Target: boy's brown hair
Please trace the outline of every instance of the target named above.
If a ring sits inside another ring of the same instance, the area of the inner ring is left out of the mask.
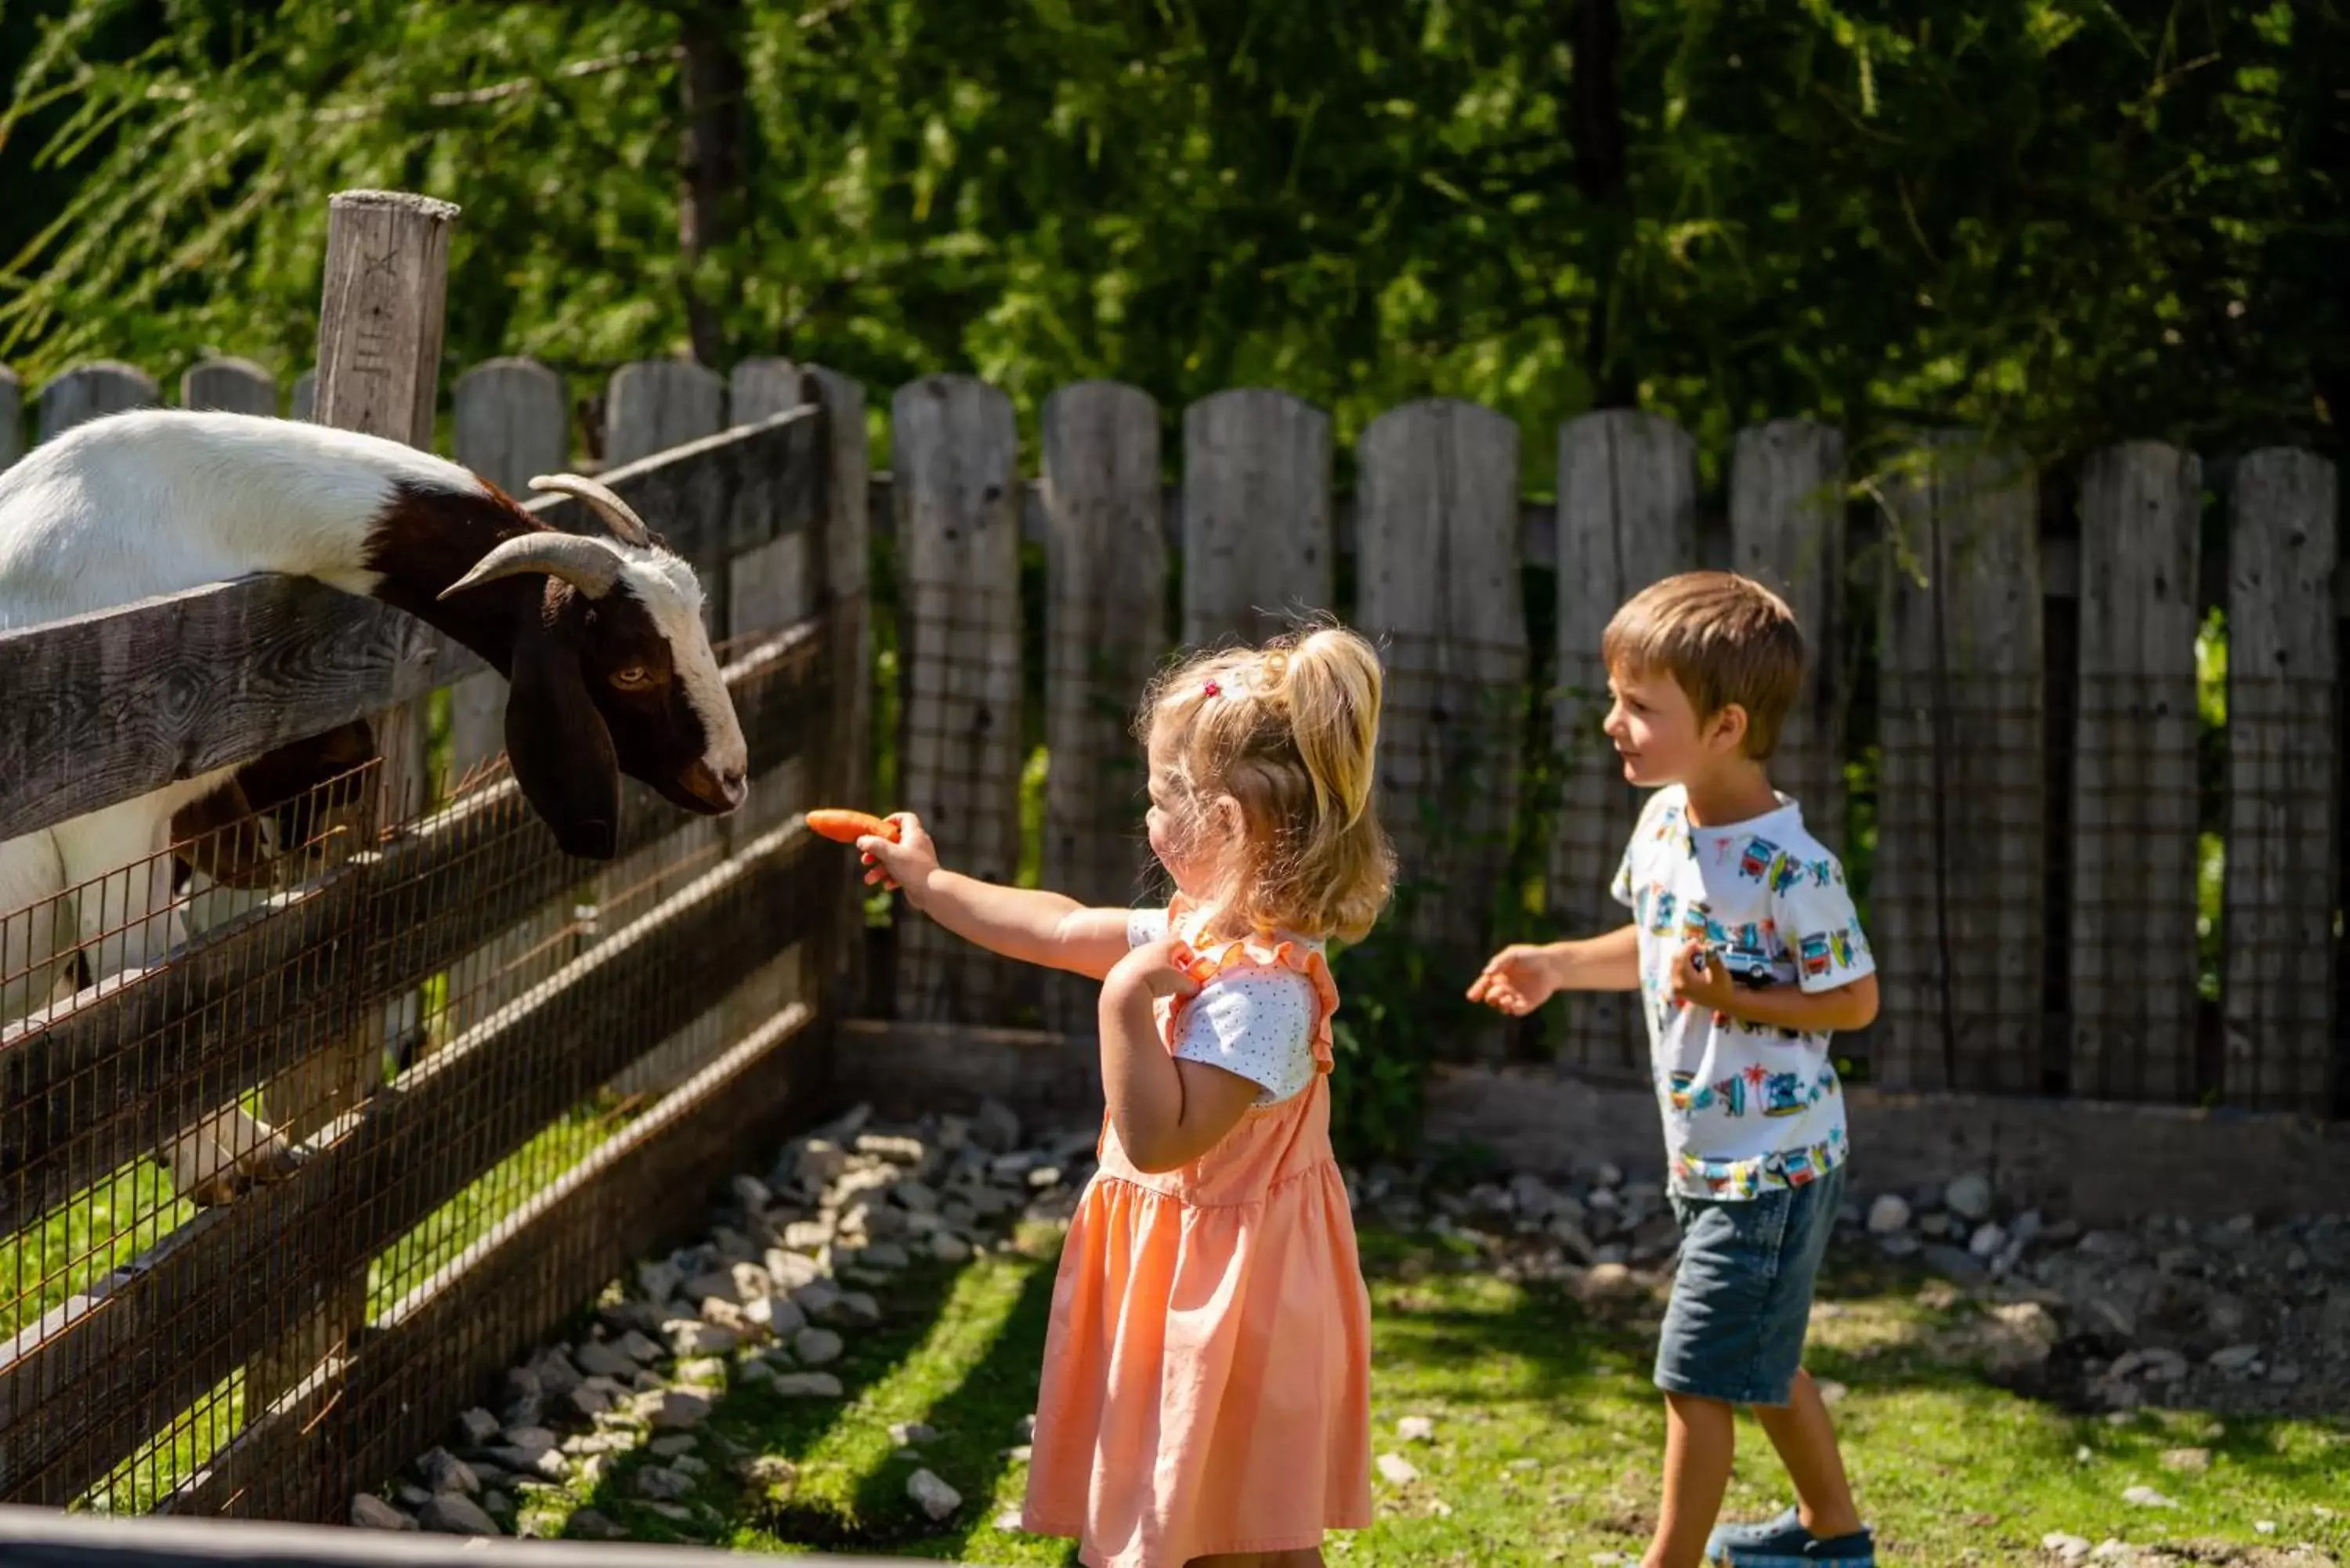
[[[1771,756],[1785,717],[1800,694],[1806,660],[1804,639],[1788,606],[1773,592],[1748,578],[1726,572],[1699,571],[1669,576],[1639,592],[1618,609],[1603,634],[1603,656],[1607,668],[1668,673],[1690,699],[1701,722],[1736,704],[1748,715],[1743,752],[1757,762]]]

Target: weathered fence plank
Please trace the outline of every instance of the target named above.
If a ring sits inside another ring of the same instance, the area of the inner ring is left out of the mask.
[[[1883,975],[1882,1017],[1873,1047],[1872,1070],[1885,1086],[2029,1092],[2042,1084],[2044,1034],[2044,760],[2042,607],[2034,477],[2018,459],[1965,431],[1927,437],[1914,472],[1895,483],[1881,606],[1879,709],[1882,759],[1871,939]]]
[[[530,478],[559,472],[569,466],[568,410],[561,379],[548,368],[528,358],[508,357],[478,365],[457,380],[453,396],[455,457],[460,463],[515,496],[524,496]],[[456,966],[451,976],[445,1033],[455,1034],[504,1004],[533,974],[567,962],[575,948],[566,938],[573,900],[567,894]],[[457,680],[449,690],[449,781],[453,787],[502,756],[507,680],[490,670]]]
[[[607,467],[629,463],[707,436],[724,427],[725,382],[714,372],[687,359],[636,361],[616,369],[608,383],[604,461]]]
[[[1132,707],[1167,651],[1167,562],[1159,504],[1160,441],[1158,404],[1139,388],[1092,380],[1061,388],[1045,404],[1042,421],[1043,499],[1048,523],[1045,701],[1045,742],[1049,754],[1042,877],[1044,884],[1088,904],[1132,904],[1143,890],[1150,857],[1142,830],[1147,769],[1131,732]],[[1057,976],[1046,993],[1051,1025],[1086,1034],[1094,1029],[1098,987]]]
[[[2231,494],[2228,600],[2228,806],[2223,915],[2227,958],[2223,982],[2224,1096],[2230,1105],[2326,1112],[2332,1108],[2335,1056],[2334,913],[2338,901],[2340,830],[2335,575],[2338,567],[2336,472],[2330,462],[2305,452],[2269,448],[2238,461]]]
[[[619,464],[706,439],[723,429],[724,383],[715,373],[688,360],[638,361],[615,370],[607,388],[606,462]],[[672,836],[634,856],[617,859],[595,877],[588,898],[596,915],[581,940],[591,947],[600,932],[630,919],[629,909],[646,899],[656,899],[723,855],[727,829],[717,822],[699,818],[681,822]],[[704,589],[704,622],[714,639],[726,637],[732,597],[732,566],[738,545],[728,531],[743,490],[727,498],[705,490],[689,504],[697,514],[712,516],[721,530],[694,561]],[[636,1064],[614,1086],[622,1094],[665,1092],[691,1075],[717,1042],[690,1037],[668,1040]],[[764,491],[764,475],[745,474],[747,489]]]
[[[1284,629],[1302,611],[1326,611],[1334,606],[1334,545],[1331,524],[1332,435],[1327,413],[1283,391],[1252,388],[1218,392],[1188,407],[1184,423],[1182,640],[1194,647],[1234,637],[1254,643]]]
[[[1805,637],[1811,662],[1803,697],[1783,728],[1769,767],[1773,785],[1800,802],[1807,828],[1825,844],[1845,851],[1845,737],[1849,692],[1845,657],[1846,527],[1843,434],[1832,426],[1785,419],[1741,431],[1731,461],[1730,521],[1733,569],[1769,587],[1785,598]]]
[[[553,370],[528,358],[512,357],[490,360],[460,377],[453,390],[455,461],[515,497],[526,496],[531,477],[560,472],[569,465],[568,419],[563,383]],[[502,753],[505,681],[492,671],[457,681],[451,689],[451,773],[456,778]]]
[[[1409,931],[1440,954],[1443,971],[1472,973],[1491,948],[1517,808],[1528,674],[1528,649],[1520,578],[1518,509],[1519,432],[1514,422],[1477,404],[1444,400],[1411,403],[1385,413],[1365,431],[1359,441],[1357,626],[1380,644],[1386,683],[1380,737],[1381,815],[1396,844]]]
[[[872,521],[868,506],[869,452],[863,386],[852,378],[819,365],[807,370],[808,388],[822,410],[825,437],[824,547],[811,554],[811,566],[821,576],[819,608],[841,672],[831,694],[832,729],[822,768],[811,770],[809,787],[830,799],[887,811],[890,804],[875,799],[874,646],[869,584]],[[851,863],[844,858],[832,900],[837,914],[811,947],[804,979],[827,1016],[842,1014],[863,1004],[866,950],[861,884]]]
[[[265,369],[250,360],[234,358],[207,359],[190,368],[182,378],[180,401],[182,409],[216,410],[275,418],[278,412],[276,382]]]
[[[2073,882],[2070,942],[2071,1092],[2083,1096],[2184,1101],[2196,1096],[2198,731],[2195,655],[2199,573],[2200,471],[2195,456],[2156,443],[2129,443],[2093,454],[2082,473],[2078,684],[2071,810]]]
[[[736,553],[729,563],[729,635],[738,636],[787,622],[808,612],[809,580],[806,536],[795,535]],[[806,374],[789,360],[760,358],[736,365],[731,379],[728,405],[733,425],[738,429],[808,404]]]
[[[46,442],[78,424],[107,415],[155,405],[159,400],[158,387],[151,376],[135,367],[117,361],[98,361],[75,367],[50,382],[40,394],[39,440]]]
[[[0,364],[0,471],[13,464],[22,454],[24,450],[24,421],[21,379],[14,370]]]
[[[1609,703],[1601,636],[1617,607],[1641,588],[1698,564],[1694,442],[1680,428],[1657,416],[1619,409],[1586,415],[1564,424],[1558,432],[1557,576],[1557,681],[1553,708],[1553,742],[1561,755],[1561,797],[1550,857],[1550,908],[1561,932],[1583,937],[1620,926],[1628,915],[1608,892],[1639,806],[1600,727]],[[1646,1075],[1647,1048],[1640,1012],[1621,994],[1589,993],[1569,998],[1563,1060],[1607,1075]]]
[[[968,377],[927,378],[898,389],[892,403],[898,503],[898,562],[901,691],[900,794],[904,806],[920,814],[951,863],[984,880],[1010,883],[1018,870],[1022,699],[1015,425],[1011,402],[1000,390]],[[1012,966],[910,915],[901,922],[894,991],[903,1016],[926,1020],[1002,1017],[1012,1005],[1016,977]]]

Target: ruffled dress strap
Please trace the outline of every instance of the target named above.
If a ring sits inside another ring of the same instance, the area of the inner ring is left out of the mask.
[[[1319,944],[1264,934],[1203,944],[1182,933],[1186,920],[1196,913],[1180,895],[1169,905],[1169,930],[1182,938],[1194,955],[1191,975],[1202,987],[1227,971],[1283,970],[1306,978],[1317,997],[1311,1044],[1316,1074],[1328,1075],[1334,1066],[1332,1019],[1341,1002],[1325,954]],[[1175,998],[1164,1012],[1162,1038],[1171,1053],[1180,1036],[1182,1018],[1193,998]]]

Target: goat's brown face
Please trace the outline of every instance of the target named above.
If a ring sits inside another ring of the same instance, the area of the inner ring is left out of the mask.
[[[584,605],[588,629],[582,650],[583,678],[608,729],[621,771],[651,785],[675,805],[702,815],[725,815],[740,805],[747,791],[743,749],[732,706],[697,621],[682,660],[673,638],[677,628],[663,628],[626,580],[608,596]],[[697,652],[707,670],[691,669]],[[724,711],[711,714],[713,700]]]
[[[568,854],[607,859],[617,851],[619,774],[637,778],[688,811],[714,815],[732,812],[747,794],[745,750],[731,702],[697,619],[680,628],[623,581],[595,599],[560,581],[550,581],[546,601],[515,637],[506,725],[507,747],[518,786]]]

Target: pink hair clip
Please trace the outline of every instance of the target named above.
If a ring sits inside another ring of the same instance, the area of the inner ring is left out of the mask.
[[[1204,689],[1204,696],[1208,698],[1215,698],[1221,694],[1222,689],[1220,683],[1213,680],[1210,680],[1205,682]]]

